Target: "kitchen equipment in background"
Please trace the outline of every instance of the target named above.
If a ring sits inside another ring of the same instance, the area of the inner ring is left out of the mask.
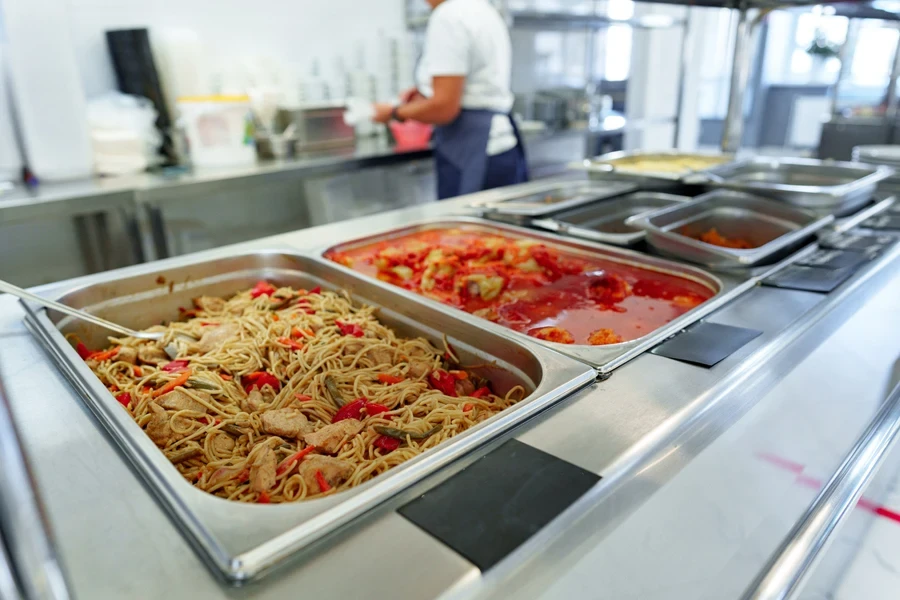
[[[249,96],[200,96],[179,98],[178,103],[181,123],[186,136],[192,165],[200,168],[244,165],[253,164],[256,159],[253,118],[251,113]]]
[[[715,167],[700,175],[708,187],[753,193],[777,199],[787,203],[813,210],[822,214],[847,215],[869,202],[879,183],[894,175],[894,171],[889,167],[847,162],[827,161],[813,159],[756,157],[750,159]]]
[[[157,114],[153,104],[148,98],[128,95],[115,92],[110,93],[91,100],[88,106],[88,119],[90,124],[95,173],[102,175],[119,175],[142,172],[160,162],[159,151],[163,136],[157,128]]]
[[[106,31],[106,41],[116,78],[118,89],[125,94],[148,98],[153,105],[157,114],[156,125],[161,135],[161,151],[171,165],[178,162],[171,136],[172,124],[171,111],[164,94],[152,51],[147,28],[134,29],[112,30]]]
[[[834,221],[833,215],[820,216],[815,213],[772,200],[737,192],[719,190],[701,195],[689,202],[677,204],[631,218],[627,222],[646,231],[647,242],[662,253],[706,266],[722,268],[748,267],[764,263],[769,264],[785,257],[816,232]],[[718,244],[700,240],[720,240]],[[734,247],[727,247],[722,243],[731,243]]]
[[[12,108],[9,91],[7,87],[6,58],[6,48],[0,37],[0,194],[7,186],[12,187],[12,181],[20,181],[22,174],[22,157],[16,130],[12,116]]]
[[[66,6],[54,0],[0,0],[6,44],[4,52],[11,84],[11,92],[27,165],[39,180],[62,180],[88,177],[92,170],[92,154],[87,120],[85,95],[70,35],[71,22]]]
[[[548,92],[536,92],[531,102],[531,119],[545,123],[548,128],[554,130],[560,130],[565,128],[568,124],[567,115],[567,104],[565,100]]]
[[[837,116],[822,125],[822,131],[817,153],[818,159],[850,160],[853,148],[860,145],[875,145],[888,144],[894,141],[896,126],[880,117],[863,117],[857,116],[849,117]]]
[[[297,152],[308,151],[325,150],[355,145],[355,133],[354,128],[345,122],[344,114],[347,107],[344,102],[315,105],[307,105],[297,108],[279,110],[277,119],[279,126],[286,127],[290,124],[294,124],[297,141]]]
[[[675,150],[667,151],[644,151],[638,150],[613,152],[572,164],[571,167],[586,170],[590,178],[596,180],[619,180],[632,182],[646,190],[669,189],[675,186],[687,184],[690,177],[702,171],[731,161],[734,156],[722,154],[687,153]]]

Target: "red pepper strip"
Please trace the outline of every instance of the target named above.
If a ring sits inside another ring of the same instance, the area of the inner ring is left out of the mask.
[[[305,309],[304,312],[309,315],[315,315],[316,313],[316,311],[312,309]]]
[[[441,369],[435,369],[427,376],[432,387],[451,397],[458,397],[455,388],[455,378],[445,371]]]
[[[490,389],[486,386],[485,386],[478,389],[470,395],[470,397],[479,398],[483,398],[491,393]]]
[[[346,404],[337,411],[332,420],[332,424],[346,419],[354,419],[361,420],[361,412],[367,403],[367,398],[360,398]]]
[[[152,397],[156,398],[165,394],[186,383],[193,372],[189,369],[184,372],[176,379],[166,384],[152,393]]]
[[[312,399],[312,397],[308,395],[298,393],[293,396],[298,400],[302,402],[304,402],[308,401]]]
[[[272,387],[274,391],[278,392],[281,386],[280,381],[274,376],[269,373],[262,371],[248,374],[243,376],[243,386],[246,392],[250,392],[254,388],[261,388],[268,384]]]
[[[182,371],[189,367],[189,361],[187,360],[181,359],[172,361],[162,366],[161,370],[165,372],[173,373]]]
[[[386,451],[387,452],[391,452],[396,449],[401,445],[401,441],[397,439],[384,435],[380,435],[373,443],[376,447]]]
[[[201,322],[200,325],[203,326],[217,326],[221,324],[217,322],[216,322]]]
[[[255,299],[263,295],[270,296],[275,293],[277,289],[269,283],[265,281],[259,281],[250,292],[251,297]]]
[[[343,335],[350,335],[354,337],[363,337],[365,332],[359,325],[355,324],[348,323],[344,323],[340,321],[335,320],[335,324],[339,329]]]
[[[300,460],[315,449],[315,446],[310,445],[303,449],[288,457],[279,464],[276,469],[276,476],[280,475],[289,470],[295,462]]]
[[[142,368],[138,366],[133,366],[133,371],[134,377],[139,377],[137,378],[143,377],[143,375]]]
[[[234,378],[232,376],[228,374],[220,373],[219,375],[222,380],[226,381],[230,381]]]
[[[474,407],[475,406],[471,403],[467,403],[463,405],[463,412],[467,412],[471,411]]]
[[[291,337],[297,338],[302,337],[308,337],[312,338],[315,334],[311,329],[307,329],[303,330],[296,327],[293,327],[291,331]]]
[[[76,351],[80,357],[84,360],[88,360],[94,352],[87,348],[85,344],[79,341],[75,347]]]
[[[280,321],[280,318],[278,314],[273,312],[271,316],[273,321],[276,322]]]
[[[197,310],[192,309],[188,310],[186,310],[179,308],[179,312],[180,311],[182,316],[186,318],[193,318],[197,317],[198,313]]]
[[[316,470],[315,477],[318,484],[322,493],[329,491],[331,487],[325,479],[320,470]]]
[[[288,338],[278,338],[277,340],[279,343],[287,346],[293,350],[298,350],[296,351],[302,350],[305,346],[302,344]]]
[[[263,491],[264,492],[260,492],[257,501],[257,503],[264,504],[269,504],[270,502],[270,498],[267,492]]]
[[[249,480],[250,474],[249,469],[244,469],[236,475],[236,481],[239,483],[243,483]]]
[[[101,362],[114,358],[118,353],[121,347],[116,347],[109,350],[92,353],[89,358],[96,361]]]
[[[377,403],[366,403],[365,406],[366,413],[368,416],[372,416],[386,412],[390,410],[387,406]]]
[[[317,286],[313,288],[307,293],[312,294],[321,294],[321,290],[322,291],[320,286]]]
[[[131,394],[127,392],[125,392],[115,396],[116,400],[121,404],[127,408],[130,403],[131,403],[132,399]]]
[[[458,380],[464,380],[468,378],[468,374],[466,371],[458,370],[449,370],[449,374]]]
[[[389,384],[395,384],[403,381],[406,378],[390,374],[383,373],[376,376],[382,383]]]

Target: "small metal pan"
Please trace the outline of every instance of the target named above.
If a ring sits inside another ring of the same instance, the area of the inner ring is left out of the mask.
[[[574,208],[636,190],[636,185],[619,182],[595,183],[579,181],[558,183],[544,183],[517,189],[514,195],[499,198],[493,197],[473,202],[470,206],[481,210],[488,216],[495,214],[506,216],[534,218]]]

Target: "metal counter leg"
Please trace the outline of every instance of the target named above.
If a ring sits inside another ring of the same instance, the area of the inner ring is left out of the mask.
[[[132,208],[121,207],[119,210],[127,236],[133,264],[141,264],[146,262],[146,256],[143,245],[143,237],[136,211]]]
[[[162,211],[159,207],[147,204],[146,210],[151,229],[151,234],[154,246],[155,258],[160,259],[168,258],[171,254],[168,245],[165,223]]]

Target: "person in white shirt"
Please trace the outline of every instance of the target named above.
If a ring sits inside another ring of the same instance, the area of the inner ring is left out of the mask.
[[[375,121],[385,123],[392,119],[402,121],[408,119],[435,125],[434,146],[438,185],[438,195],[441,199],[527,181],[528,173],[523,144],[512,115],[513,95],[510,88],[511,70],[511,44],[508,30],[501,16],[488,0],[426,0],[433,10],[428,23],[423,54],[416,72],[417,88],[404,94],[400,106],[385,103],[375,104]]]

